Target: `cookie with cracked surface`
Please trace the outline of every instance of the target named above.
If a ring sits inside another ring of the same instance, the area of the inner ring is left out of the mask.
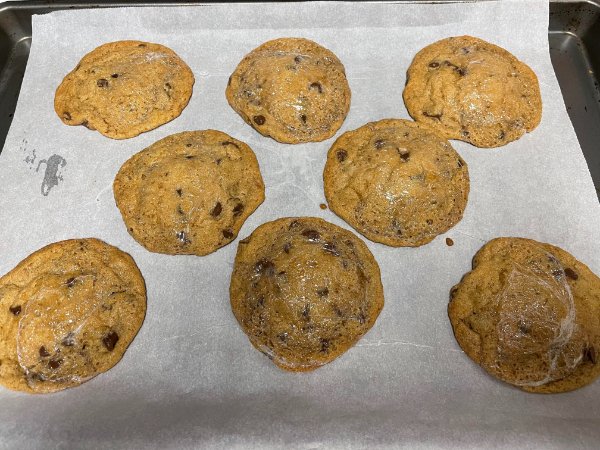
[[[484,245],[474,257],[473,268],[451,291],[448,313],[458,343],[468,356],[493,376],[529,392],[546,393],[567,392],[584,386],[595,380],[600,374],[600,280],[588,267],[560,248],[528,239],[518,238],[496,238]]]
[[[179,116],[188,103],[193,91],[194,77],[189,67],[173,50],[159,44],[137,41],[118,41],[101,45],[83,57],[79,63],[63,80],[56,92],[54,104],[56,113],[66,125],[83,125],[113,139],[124,139],[134,137],[170,121]]]
[[[259,226],[250,236],[239,243],[230,286],[230,297],[233,314],[254,347],[266,355],[280,368],[291,371],[310,371],[332,361],[353,346],[374,324],[384,304],[383,290],[377,263],[365,244],[351,232],[318,218],[300,217],[279,219]]]
[[[498,147],[518,139],[526,133],[535,129],[541,120],[542,104],[537,76],[529,67],[503,48],[471,36],[459,36],[437,41],[418,52],[407,71],[407,83],[403,93],[404,101],[409,113],[416,121],[428,124],[445,138],[462,140],[479,147]]]
[[[0,384],[12,389],[32,393],[49,393],[76,386],[112,368],[121,358],[141,327],[146,312],[146,294],[144,281],[133,259],[122,251],[97,239],[90,238],[68,240],[51,244],[33,253],[0,279]]]
[[[213,252],[234,240],[246,219],[264,200],[264,185],[256,156],[249,146],[220,131],[205,130],[174,134],[160,140],[133,156],[123,164],[115,178],[113,186],[115,199],[128,231],[136,241],[150,251],[168,254],[191,254],[202,256]]]
[[[426,126],[411,121],[398,119],[387,119],[370,123],[340,136],[329,150],[323,176],[325,193],[330,209],[370,240],[393,246],[419,246],[428,243],[438,235],[444,233],[461,220],[466,206],[469,190],[469,177],[467,165],[446,140],[438,136]]]
[[[250,125],[260,133],[283,143],[298,143],[322,141],[333,136],[343,123],[350,107],[351,93],[345,74],[344,66],[337,57],[329,50],[312,41],[301,38],[281,38],[266,42],[246,55],[229,78],[226,94],[230,106]]]

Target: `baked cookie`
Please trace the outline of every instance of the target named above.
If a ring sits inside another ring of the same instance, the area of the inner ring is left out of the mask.
[[[77,66],[63,80],[55,94],[55,111],[64,123],[70,125],[83,125],[113,139],[121,139],[130,138],[155,128],[179,116],[188,103],[192,93],[194,77],[189,67],[170,49],[158,44],[136,41],[117,41],[100,46],[84,56]]]
[[[230,105],[246,122],[263,135],[284,143],[297,143],[321,141],[330,138],[341,126],[348,112],[350,105],[351,93],[345,74],[344,66],[332,52],[312,41],[300,38],[281,38],[266,42],[245,56],[230,77],[226,91],[226,96]]]
[[[291,371],[310,371],[332,361],[350,348],[373,326],[384,304],[383,290],[378,265],[365,244],[351,232],[318,218],[283,218],[261,225],[250,236],[239,243],[230,286],[230,298],[233,313],[254,347],[266,355],[280,368]]]
[[[370,123],[340,136],[329,150],[323,178],[325,193],[330,209],[370,240],[393,246],[418,246],[428,243],[438,235],[445,232],[461,220],[467,201],[469,190],[469,177],[467,165],[446,140],[436,135],[428,127],[411,121],[395,119],[388,119]]]
[[[466,354],[493,376],[529,392],[552,393],[574,390],[590,383],[600,375],[600,279],[589,268],[565,251],[557,247],[522,238],[498,238],[489,242],[475,255],[472,271],[466,274],[458,285],[452,288],[448,312],[456,339]]]
[[[212,130],[177,133],[164,138],[133,156],[123,164],[115,178],[113,187],[116,202],[129,232],[136,241],[152,252],[171,254],[193,254],[201,256],[211,253],[234,240],[247,217],[264,201],[264,186],[255,153],[245,144],[224,133]]]
[[[428,124],[447,139],[459,139],[480,147],[498,147],[520,138],[524,134],[535,129],[541,120],[542,104],[537,77],[531,69],[504,49],[475,37],[461,36],[440,40],[422,49],[415,57],[407,73],[407,82],[403,95],[404,101],[410,115],[417,121]]]
[[[132,258],[124,252],[97,239],[74,239],[51,244],[33,253],[0,279],[0,383],[11,389],[35,393],[53,392],[78,385],[111,368],[120,360],[142,325],[146,308],[146,296],[144,280]]]

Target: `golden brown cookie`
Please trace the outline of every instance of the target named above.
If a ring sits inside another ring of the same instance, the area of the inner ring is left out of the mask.
[[[378,265],[365,244],[351,232],[318,218],[301,217],[280,219],[260,225],[250,236],[239,243],[230,287],[230,298],[233,313],[254,347],[269,357],[277,366],[290,371],[310,371],[332,361],[350,348],[373,326],[384,304],[383,290]]]
[[[146,294],[144,281],[134,261],[128,254],[99,240],[90,238],[69,240],[51,244],[33,253],[0,279],[0,383],[11,389],[34,393],[49,393],[76,386],[111,368],[120,360],[142,325],[146,309]]]
[[[246,122],[263,135],[284,143],[297,143],[321,141],[330,138],[341,126],[349,110],[351,94],[344,67],[335,54],[314,42],[300,38],[281,38],[266,42],[245,56],[230,77],[226,91],[226,96],[230,105]]]
[[[115,178],[113,187],[115,199],[128,231],[136,241],[152,252],[171,254],[186,254],[205,255],[213,252],[234,240],[247,217],[264,201],[264,186],[255,154],[247,145],[220,131],[206,130],[178,133],[162,139],[136,154],[124,163]]]
[[[340,136],[329,150],[323,177],[326,198],[332,211],[370,240],[393,246],[418,246],[428,243],[438,235],[445,232],[461,220],[467,201],[469,190],[469,177],[467,165],[446,140],[436,135],[428,127],[411,121],[395,119],[388,119],[370,123]]]
[[[477,38],[468,36],[461,36],[440,40],[422,49],[415,57],[407,73],[407,83],[402,96],[409,113],[416,121],[428,124],[447,139],[459,139],[480,147],[498,147],[520,138],[524,134],[535,129],[541,120],[542,104],[538,81],[534,72],[510,53],[502,48]]]
[[[70,125],[83,125],[113,139],[121,139],[130,138],[155,128],[179,116],[188,103],[192,93],[194,77],[189,67],[170,49],[159,44],[137,41],[118,41],[105,44],[88,53],[64,79],[55,93],[55,111],[64,123]]]
[[[600,375],[600,279],[589,268],[565,251],[557,247],[522,238],[497,238],[489,242],[475,255],[472,271],[466,274],[458,285],[452,288],[448,312],[456,339],[466,354],[493,376],[529,392],[550,393],[570,391],[589,384]]]

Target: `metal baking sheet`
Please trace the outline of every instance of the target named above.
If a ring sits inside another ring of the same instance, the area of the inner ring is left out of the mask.
[[[82,128],[62,128],[51,108],[52,89],[63,74],[77,59],[81,51],[104,37],[102,16],[91,14],[85,24],[96,32],[85,39],[73,27],[43,43],[76,47],[78,51],[49,60],[43,57],[44,78],[37,108],[17,109],[17,119],[31,124],[27,135],[15,134],[0,159],[3,180],[9,180],[12,162],[16,172],[27,170],[32,148],[38,148],[38,158],[56,151],[68,160],[63,181],[46,198],[56,206],[39,208],[41,195],[32,175],[19,195],[3,186],[3,196],[27,204],[27,215],[2,199],[3,210],[0,246],[2,272],[40,243],[72,234],[72,222],[83,223],[78,232],[97,235],[133,254],[148,280],[149,308],[146,322],[123,362],[104,375],[79,388],[42,398],[0,391],[0,444],[7,447],[172,448],[208,447],[299,448],[446,447],[594,447],[600,438],[597,384],[572,394],[545,396],[526,394],[489,378],[462,354],[453,340],[445,312],[448,288],[468,268],[470,257],[485,239],[502,232],[520,234],[533,229],[533,236],[565,246],[598,270],[599,262],[591,250],[597,247],[598,205],[585,198],[569,197],[582,186],[592,188],[548,62],[545,43],[535,34],[539,47],[526,45],[527,25],[515,29],[523,39],[513,42],[500,10],[481,21],[465,19],[471,29],[456,19],[451,30],[486,32],[486,24],[498,23],[495,32],[540,73],[547,107],[540,129],[504,150],[483,152],[461,143],[454,144],[472,168],[473,192],[469,208],[479,212],[489,199],[496,207],[488,214],[470,213],[450,234],[457,243],[449,250],[441,239],[419,249],[393,249],[368,242],[382,266],[387,304],[375,328],[347,356],[311,374],[284,374],[251,348],[227,311],[227,282],[213,282],[214,270],[228,271],[235,251],[235,243],[206,258],[157,256],[144,251],[123,230],[111,198],[106,168],[116,168],[123,159],[152,141],[189,124],[224,124],[198,106],[222,99],[221,85],[243,50],[226,53],[225,66],[197,61],[186,46],[178,47],[197,69],[199,93],[210,94],[210,85],[218,87],[218,96],[198,96],[178,120],[130,141],[113,142]],[[276,158],[280,146],[257,135],[227,109],[227,126],[256,150],[267,182],[267,203],[248,221],[240,236],[246,236],[259,222],[285,214],[310,212],[344,226],[332,213],[317,208],[322,194],[318,182],[327,145],[293,146],[291,174],[305,176],[310,182],[294,201],[279,206],[273,183],[285,166]],[[348,5],[335,7],[303,5],[297,20],[274,29],[253,28],[255,39],[298,27],[336,47],[356,83],[354,107],[342,131],[361,125],[361,106],[371,105],[373,118],[401,110],[401,78],[394,91],[396,104],[388,103],[391,92],[363,88],[371,77],[388,84],[390,79],[358,65],[339,37],[356,17]],[[413,46],[409,55],[389,46],[386,63],[397,63],[399,75],[405,69],[426,31],[398,13],[397,20],[413,30],[413,36],[399,43]],[[527,159],[534,177],[519,177],[525,188],[511,185],[499,170],[483,170],[483,165],[496,159],[499,168],[519,169]],[[181,21],[201,28],[236,30],[236,14],[208,23],[195,11]],[[117,28],[126,35],[132,22],[143,15],[155,28],[178,14],[165,10],[164,17],[151,19],[142,13],[112,17]],[[377,16],[384,24],[378,30],[402,36],[389,5]],[[246,5],[239,8],[259,24],[264,13],[277,20],[276,8],[261,5],[259,10]],[[81,152],[92,155],[98,166],[97,172],[77,170]],[[379,47],[363,39],[352,50],[366,60]],[[445,23],[447,10],[429,9],[431,22]],[[579,214],[545,216],[539,206],[557,213],[562,208]],[[25,83],[24,96],[31,106],[33,84]],[[582,179],[566,177],[556,170],[564,166]],[[40,132],[61,131],[50,140],[39,139]],[[556,142],[566,143],[557,159]],[[517,196],[497,195],[499,188]],[[366,31],[358,28],[351,31],[362,37]],[[177,39],[164,33],[166,44]],[[238,45],[252,46],[238,36]],[[579,224],[578,217],[591,220]]]

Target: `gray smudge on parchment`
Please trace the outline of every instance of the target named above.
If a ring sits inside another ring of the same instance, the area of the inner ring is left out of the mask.
[[[63,176],[59,173],[59,169],[65,166],[67,162],[62,156],[54,154],[47,159],[39,160],[36,172],[38,172],[41,164],[45,164],[46,166],[44,177],[41,187],[41,192],[44,196],[48,195],[51,189],[59,184],[59,181],[63,181]]]
[[[63,177],[59,170],[66,166],[67,162],[61,155],[54,154],[47,159],[42,159],[38,161],[35,173],[39,172],[41,164],[45,164],[44,177],[41,186],[41,191],[42,195],[47,196],[52,188],[58,185],[60,181],[63,181]],[[27,140],[23,139],[21,143],[20,150],[26,154],[24,161],[32,170],[35,166],[35,163],[37,159],[36,149],[29,149]]]

